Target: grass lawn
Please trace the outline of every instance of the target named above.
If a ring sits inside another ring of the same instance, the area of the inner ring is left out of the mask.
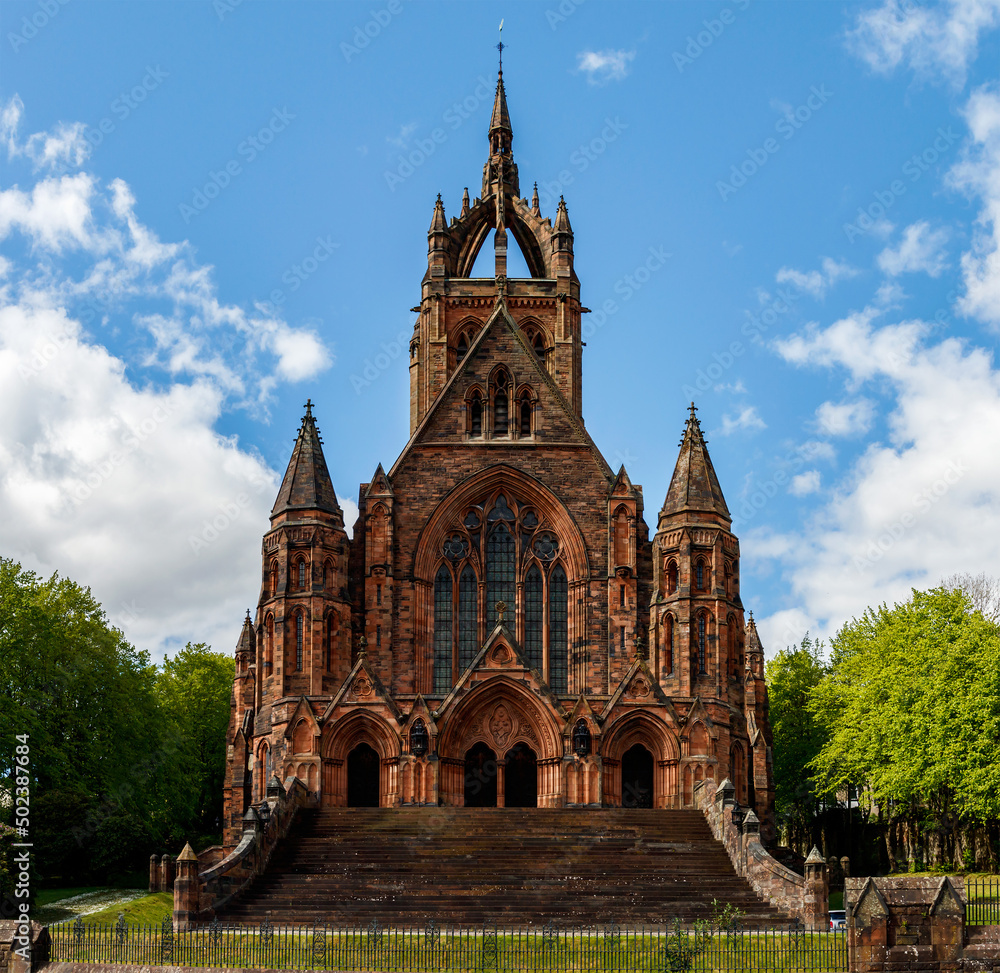
[[[145,896],[117,906],[83,916],[82,919],[85,924],[114,924],[117,920],[119,913],[124,913],[126,922],[133,925],[144,924],[160,924],[165,917],[172,915],[173,905],[173,897],[171,892],[161,892]]]
[[[42,907],[54,902],[82,894],[101,891],[106,886],[92,886],[90,887],[80,887],[40,890],[36,895],[35,903],[37,907]]]

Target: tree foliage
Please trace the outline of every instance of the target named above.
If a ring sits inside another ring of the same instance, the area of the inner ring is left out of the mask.
[[[812,764],[818,793],[832,795],[852,784],[866,786],[880,807],[926,808],[938,819],[953,814],[968,822],[986,822],[1000,818],[1000,629],[972,607],[964,591],[941,588],[913,594],[907,603],[870,610],[844,627],[832,641],[832,672],[810,694],[810,709],[828,738]]]
[[[108,879],[140,867],[166,841],[171,849],[186,833],[204,834],[214,822],[220,801],[233,662],[200,646],[189,646],[159,672],[146,653],[137,651],[109,621],[89,590],[55,574],[46,581],[9,559],[0,559],[0,776],[0,791],[10,792],[16,734],[28,734],[30,750],[31,834],[40,879],[58,876],[66,880]],[[10,822],[13,808],[0,799],[0,819]]]
[[[812,693],[829,672],[822,658],[822,642],[812,640],[807,633],[799,647],[781,650],[766,666],[771,723],[774,741],[774,759],[773,768],[776,796],[776,811],[780,821],[788,830],[792,843],[808,833],[816,812],[817,800],[814,784],[805,770],[818,755],[827,739],[826,731],[808,705]]]

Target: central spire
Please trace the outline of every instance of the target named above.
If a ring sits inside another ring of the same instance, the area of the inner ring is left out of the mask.
[[[493,195],[497,196],[498,211],[498,228],[503,225],[502,212],[504,201],[501,197],[520,197],[517,167],[513,160],[512,146],[513,136],[503,77],[502,60],[499,69],[494,103],[488,135],[490,151],[489,159],[484,167],[482,198],[486,200]]]

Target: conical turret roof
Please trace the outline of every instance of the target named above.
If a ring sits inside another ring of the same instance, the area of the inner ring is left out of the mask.
[[[697,415],[695,406],[692,402],[680,447],[680,451],[671,482],[660,515],[692,511],[718,514],[731,522],[731,516],[725,501],[718,478],[711,461]]]
[[[343,516],[328,471],[322,447],[322,442],[312,412],[312,402],[307,400],[306,408],[291,457],[272,511],[271,517],[289,511],[321,511]]]
[[[499,70],[494,104],[490,127],[490,134],[499,129],[512,133],[512,130],[503,81],[502,70]]]

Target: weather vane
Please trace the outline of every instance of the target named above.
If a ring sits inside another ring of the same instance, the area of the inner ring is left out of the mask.
[[[497,46],[500,56],[500,70],[502,73],[502,52],[504,48],[502,41],[502,30],[504,22],[502,18],[499,27],[500,40]]]

